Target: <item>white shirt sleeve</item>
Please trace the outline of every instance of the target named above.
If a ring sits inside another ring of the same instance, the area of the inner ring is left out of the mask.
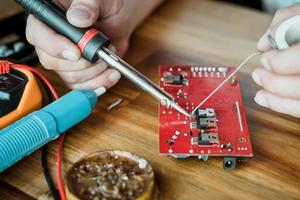
[[[300,3],[300,0],[263,0],[263,5],[266,11],[267,11],[271,13],[273,13],[278,9],[290,6],[296,4]]]

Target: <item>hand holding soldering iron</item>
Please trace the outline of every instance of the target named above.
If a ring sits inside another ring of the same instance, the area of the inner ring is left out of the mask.
[[[300,47],[298,43],[285,50],[277,50],[271,48],[271,44],[268,39],[268,35],[274,36],[279,25],[285,20],[293,16],[300,14],[300,6],[296,5],[291,7],[280,10],[276,13],[269,29],[258,44],[258,50],[263,52],[261,60],[262,68],[256,69],[252,75],[255,82],[264,88],[256,94],[255,100],[258,104],[276,111],[298,117],[300,117],[300,98],[299,94],[300,80],[300,61],[299,57]],[[59,35],[32,16],[28,17],[27,34],[27,38],[36,48],[41,62],[46,68],[55,70],[63,79],[70,88],[83,89],[94,89],[103,86],[110,87],[116,83],[119,79],[120,75],[116,70],[108,69],[104,63],[91,64],[81,57],[80,51],[77,46],[63,36]],[[111,44],[110,49],[114,51],[120,56],[124,55],[128,47],[129,39],[133,31],[137,26],[153,9],[157,5],[164,0],[153,0],[147,5],[141,4],[140,1],[135,1],[117,0],[106,1],[102,0],[98,1],[86,1],[76,0],[70,1],[61,0],[59,1],[63,8],[68,10],[67,15],[69,21],[74,25],[80,27],[86,27],[92,25],[101,30],[111,38]]]

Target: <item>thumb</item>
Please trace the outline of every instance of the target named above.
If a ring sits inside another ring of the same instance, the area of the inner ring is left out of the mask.
[[[273,36],[274,39],[275,37],[275,33],[277,29],[283,22],[289,18],[299,14],[300,10],[300,5],[297,5],[293,6],[281,9],[276,12],[270,25],[270,26],[267,31],[262,37],[259,41],[257,45],[258,50],[265,52],[266,51],[271,49],[271,45],[269,41],[268,36],[269,35]]]
[[[71,24],[75,26],[80,27],[82,28],[91,26],[97,21],[99,14],[101,4],[100,1],[90,0],[73,0],[67,12],[67,18]]]

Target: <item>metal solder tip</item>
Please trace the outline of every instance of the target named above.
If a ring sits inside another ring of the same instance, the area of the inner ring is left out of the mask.
[[[106,88],[105,87],[101,87],[95,90],[94,91],[98,97],[104,94],[105,92],[106,94]]]
[[[171,106],[179,112],[190,118],[191,118],[191,115],[186,111],[184,110],[186,109],[184,109],[174,102],[172,102]]]

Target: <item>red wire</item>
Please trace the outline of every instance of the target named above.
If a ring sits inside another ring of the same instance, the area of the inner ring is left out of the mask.
[[[63,133],[60,137],[58,142],[57,157],[57,166],[56,170],[58,179],[58,187],[61,199],[63,200],[67,200],[65,192],[64,187],[62,176],[62,153],[64,141],[65,135],[65,133]]]
[[[0,74],[8,74],[10,71],[10,65],[11,63],[7,61],[1,61],[0,64]]]
[[[37,70],[29,66],[18,64],[14,64],[8,61],[4,60],[0,60],[0,74],[2,74],[9,73],[10,69],[10,67],[16,68],[25,69],[32,72],[40,78],[47,86],[51,92],[54,98],[57,99],[59,98],[58,94],[52,85],[44,75]],[[63,183],[62,174],[62,156],[63,144],[65,136],[65,133],[60,136],[58,143],[57,154],[57,163],[56,168],[58,187],[59,192],[61,200],[66,200],[66,197]]]
[[[59,97],[55,89],[54,88],[44,75],[43,75],[37,70],[31,67],[24,65],[17,64],[13,64],[13,67],[16,68],[24,69],[28,70],[32,72],[40,78],[47,86],[51,92],[55,99],[58,99]]]

